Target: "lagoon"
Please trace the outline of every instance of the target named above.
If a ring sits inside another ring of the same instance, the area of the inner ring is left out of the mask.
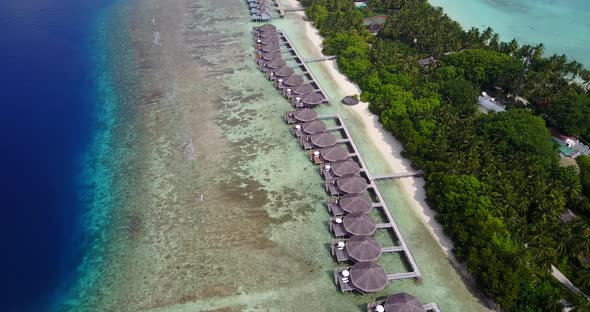
[[[532,44],[544,43],[546,49],[545,54],[566,54],[569,58],[573,58],[586,65],[590,65],[590,55],[587,50],[590,45],[590,2],[585,0],[428,0],[432,5],[442,7],[451,18],[457,21],[465,28],[476,27],[481,28],[492,27],[500,36],[503,41],[510,41],[513,37],[521,43]]]

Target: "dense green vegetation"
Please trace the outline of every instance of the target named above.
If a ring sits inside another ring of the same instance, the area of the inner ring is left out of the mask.
[[[324,36],[324,53],[338,55],[339,69],[361,86],[361,100],[369,102],[371,111],[379,115],[383,125],[403,143],[405,156],[409,157],[415,167],[425,170],[427,198],[431,206],[439,212],[438,219],[455,243],[455,253],[477,280],[480,289],[507,311],[562,311],[558,299],[565,298],[575,304],[578,312],[590,309],[586,300],[571,294],[550,276],[550,265],[555,265],[586,292],[590,293],[590,269],[584,266],[584,257],[590,254],[590,157],[578,158],[579,169],[560,166],[556,143],[552,141],[546,126],[551,125],[566,133],[590,141],[590,98],[585,88],[590,82],[590,72],[564,56],[543,57],[543,46],[522,46],[516,41],[504,42],[490,29],[465,31],[440,10],[431,6],[425,0],[369,1],[368,9],[355,9],[352,2],[333,0],[303,0],[307,15]],[[476,98],[483,90],[496,93],[508,103],[508,112],[484,114],[478,112]],[[388,14],[388,20],[377,37],[368,34],[362,25],[363,15]],[[579,216],[566,225],[558,218],[565,209],[573,209]],[[423,68],[417,61],[431,56],[437,59],[437,65]],[[526,74],[524,58],[534,49]],[[528,99],[527,105],[518,99]]]

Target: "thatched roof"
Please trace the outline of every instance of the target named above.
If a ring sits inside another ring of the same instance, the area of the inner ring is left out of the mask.
[[[304,104],[309,105],[316,105],[320,104],[325,101],[325,98],[322,93],[316,92],[312,93],[309,93],[304,95],[301,100]]]
[[[269,37],[261,40],[260,43],[262,45],[277,44],[279,43],[279,39],[276,37]]]
[[[257,31],[262,32],[270,30],[276,30],[276,26],[275,26],[271,24],[266,24],[262,26],[261,26],[256,29]]]
[[[292,93],[296,95],[302,95],[307,94],[314,91],[316,89],[309,83],[305,83],[307,84],[302,84],[292,88]]]
[[[288,66],[284,66],[279,69],[274,71],[273,70],[275,78],[276,77],[285,77],[293,75],[294,72],[293,69]]]
[[[261,58],[264,60],[268,61],[273,60],[278,58],[282,58],[282,56],[280,52],[271,52],[267,53],[263,53]]]
[[[314,121],[304,123],[301,125],[303,133],[304,132],[311,135],[316,134],[318,134],[324,132],[327,128],[327,126],[322,122],[318,120],[314,120]]]
[[[381,291],[384,289],[388,282],[387,276],[385,271],[382,267],[377,264],[373,262],[358,262],[354,264],[350,270],[350,277],[352,285],[359,290],[363,292],[376,292]]]
[[[371,236],[365,235],[358,236],[353,236],[345,242],[346,251],[352,260],[359,262],[364,262],[375,261],[380,257],[381,253],[381,247],[377,241]]]
[[[277,37],[277,34],[275,30],[269,30],[267,31],[263,31],[258,33],[258,36],[263,38],[276,37]]]
[[[262,46],[260,50],[264,53],[276,52],[280,52],[280,46],[277,44],[268,44],[270,45]]]
[[[425,66],[424,67],[429,65],[436,64],[437,61],[431,56],[428,58],[419,60],[418,62],[421,66]]]
[[[359,103],[359,100],[358,100],[352,96],[347,96],[343,98],[342,103],[348,105],[355,105]]]
[[[388,296],[387,298],[383,306],[384,306],[386,312],[426,312],[421,302],[415,297],[404,292],[395,294]]]
[[[302,76],[298,75],[295,75],[291,76],[283,82],[283,85],[286,87],[291,87],[297,86],[303,83],[304,82],[304,78]]]
[[[349,152],[338,146],[335,146],[326,148],[320,150],[320,154],[323,159],[329,162],[334,162],[344,160],[348,158]]]
[[[311,143],[316,147],[322,148],[325,147],[333,146],[337,143],[337,139],[334,135],[330,133],[324,132],[325,133],[315,134],[317,135],[312,135],[310,139]]]
[[[317,113],[312,109],[299,109],[301,110],[296,110],[293,115],[294,118],[299,121],[304,122],[312,121],[316,119],[317,117]]]
[[[352,194],[356,194],[364,192],[367,189],[368,185],[365,179],[359,176],[347,175],[337,179],[336,184],[340,190],[345,193]]]
[[[282,67],[286,66],[286,60],[285,62],[282,58],[278,58],[266,63],[266,67],[272,69],[282,68]]]
[[[565,223],[568,223],[572,221],[577,217],[571,210],[567,209],[561,213],[559,218],[560,218],[561,221]]]
[[[351,175],[355,175],[359,173],[361,169],[359,165],[356,161],[348,159],[350,160],[348,160],[343,161],[334,163],[331,167],[332,172],[337,176]]]
[[[352,213],[366,213],[371,210],[372,206],[372,200],[366,196],[361,195],[357,194],[347,194],[339,199],[339,204],[345,212]]]
[[[372,217],[365,213],[351,213],[343,216],[343,225],[346,232],[352,235],[372,235],[376,229],[376,225]]]

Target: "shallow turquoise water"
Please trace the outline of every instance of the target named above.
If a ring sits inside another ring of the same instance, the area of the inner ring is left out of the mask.
[[[589,66],[590,62],[588,51],[590,44],[590,1],[584,0],[428,0],[432,5],[442,7],[449,16],[459,22],[464,28],[477,27],[482,28],[490,26],[500,35],[502,39],[508,41],[515,37],[521,43],[535,44],[542,42],[546,48],[546,54],[564,54]]]

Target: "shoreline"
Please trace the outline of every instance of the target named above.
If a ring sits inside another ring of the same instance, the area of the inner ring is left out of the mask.
[[[368,103],[362,102],[353,106],[347,106],[348,109],[352,110],[364,126],[364,130],[378,151],[387,166],[391,172],[403,172],[412,170],[411,161],[401,156],[402,145],[393,135],[384,129],[377,116],[368,110]],[[463,269],[450,251],[454,248],[453,242],[444,234],[442,225],[434,219],[436,212],[430,208],[426,201],[426,196],[424,187],[425,183],[424,178],[406,178],[398,180],[408,203],[446,255],[459,269]],[[331,60],[320,63],[323,69],[327,72],[339,89],[343,90],[349,95],[362,93],[360,88],[343,74],[338,71],[336,61]],[[304,33],[310,43],[307,47],[317,54],[322,56],[323,39],[310,21],[304,21]],[[290,7],[301,7],[297,0],[282,0]],[[305,13],[298,10],[295,14],[303,18]]]

